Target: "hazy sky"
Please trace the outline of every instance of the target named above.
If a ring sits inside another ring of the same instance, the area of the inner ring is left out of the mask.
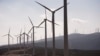
[[[34,25],[38,25],[45,17],[44,16],[44,8],[34,2],[35,1],[37,1],[45,5],[49,8],[53,10],[58,8],[63,5],[63,0],[0,0],[0,40],[0,45],[8,43],[7,42],[7,36],[5,37],[1,37],[2,36],[8,33],[9,27],[11,30],[11,34],[15,39],[15,36],[13,36],[19,34],[20,30],[22,29],[24,32],[24,28],[27,33],[28,31],[31,27],[31,25],[28,18],[29,15],[32,20],[34,24]],[[68,5],[68,29],[69,33],[73,33],[75,30],[76,29],[78,33],[83,33],[88,34],[86,33],[91,33],[95,32],[96,27],[97,28],[100,28],[100,0],[69,0],[67,1],[71,4]],[[56,23],[60,24],[60,26],[56,26],[56,36],[63,35],[63,9],[60,10],[55,13],[55,17]],[[35,29],[35,39],[37,40],[41,38],[44,38],[44,28],[40,29]],[[48,37],[51,37],[52,36],[51,25],[52,24],[48,23]],[[49,20],[51,20],[51,11],[50,13],[47,9],[47,15]],[[13,41],[16,42],[16,41],[17,40]],[[42,26],[44,26],[43,24]]]

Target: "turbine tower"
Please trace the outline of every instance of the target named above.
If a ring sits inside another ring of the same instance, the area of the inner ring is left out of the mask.
[[[54,26],[55,20],[55,12],[56,12],[62,8],[64,7],[62,6],[53,11],[47,7],[36,1],[34,1],[43,7],[48,10],[52,13],[52,29],[53,41],[53,56],[57,56],[55,54],[55,24]]]
[[[68,19],[67,10],[67,0],[63,0],[64,8],[64,56],[69,56],[68,43],[68,22],[67,17]]]
[[[22,31],[21,29],[19,38],[20,42],[19,40],[20,44],[20,50],[21,48],[21,35]]]

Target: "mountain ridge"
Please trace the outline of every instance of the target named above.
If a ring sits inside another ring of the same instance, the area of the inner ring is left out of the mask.
[[[68,35],[69,49],[73,49],[82,50],[100,50],[100,32],[95,32],[97,33],[85,34],[75,33]],[[57,36],[56,39],[56,48],[61,49],[63,49],[63,36]],[[44,43],[44,39],[40,40],[35,42],[35,46],[42,47],[46,46],[45,45]],[[52,38],[48,38],[48,48],[52,48]],[[10,46],[15,48],[21,46],[18,44],[13,44],[15,45],[12,45]],[[2,48],[7,48],[7,45],[3,46],[0,47]],[[28,46],[32,46],[32,43],[29,43]],[[22,47],[24,46],[22,45],[21,45]]]

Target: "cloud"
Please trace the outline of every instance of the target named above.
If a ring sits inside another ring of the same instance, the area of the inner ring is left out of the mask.
[[[73,18],[71,21],[75,23],[83,23],[81,24],[87,23],[87,21],[82,19],[77,18]]]

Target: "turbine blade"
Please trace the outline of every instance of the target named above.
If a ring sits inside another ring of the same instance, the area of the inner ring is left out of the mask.
[[[53,11],[55,11],[55,12],[63,8],[65,6],[62,6],[57,9]]]
[[[65,6],[63,6],[59,7],[59,8],[55,10],[55,12],[63,8]],[[67,6],[69,3],[68,1]]]
[[[25,35],[27,35],[26,32]]]
[[[12,38],[12,42],[13,44],[14,37],[13,37],[10,35],[8,35]]]
[[[10,34],[10,27],[9,30],[8,34]]]
[[[12,38],[13,38],[10,34],[9,36]]]
[[[20,37],[24,34],[20,34],[20,36],[18,37]]]
[[[45,27],[35,26],[34,27],[39,28],[43,28]]]
[[[33,35],[33,34],[32,32],[31,35],[31,39]]]
[[[39,28],[45,28],[43,27],[36,27]]]
[[[20,34],[16,35],[13,36],[17,37],[20,36],[18,35]]]
[[[40,27],[40,25],[41,25],[45,22],[43,21],[37,26]]]
[[[47,7],[36,1],[35,2],[43,7],[48,10],[52,12],[52,10]]]
[[[30,33],[33,28],[33,27],[29,30],[28,35]]]
[[[47,15],[46,10],[45,8],[45,19],[47,19]]]
[[[15,37],[19,37],[23,35],[24,34],[17,34],[19,35],[15,35]]]
[[[8,36],[8,34],[7,34],[5,35],[4,35],[1,37]]]
[[[52,23],[53,22],[47,19],[48,22]],[[60,24],[54,23],[55,25],[59,25]]]
[[[26,33],[27,37],[31,37],[27,34]]]
[[[22,29],[21,28],[20,35],[22,33]]]
[[[16,37],[19,38],[19,37],[20,36]]]
[[[29,16],[28,15],[29,20],[33,27],[33,25],[32,20],[31,20]]]

